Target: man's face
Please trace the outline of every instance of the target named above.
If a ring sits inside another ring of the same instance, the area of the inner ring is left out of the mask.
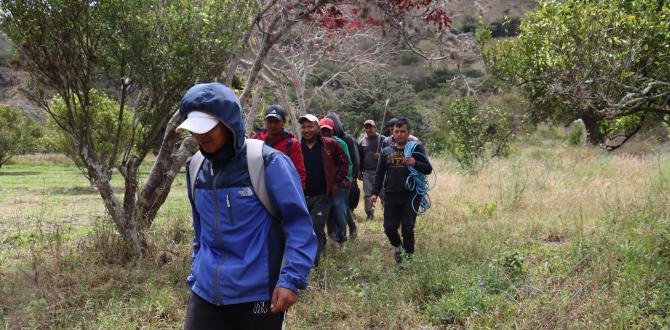
[[[192,135],[196,140],[204,151],[210,154],[218,152],[228,141],[232,139],[232,134],[228,128],[224,125],[222,123],[218,123],[214,128],[207,132],[203,134],[192,133]]]
[[[401,126],[395,126],[393,130],[393,137],[396,143],[402,145],[404,145],[407,141],[409,137],[409,131],[406,124]]]
[[[312,122],[308,120],[303,120],[301,123],[301,134],[303,138],[307,141],[311,141],[311,140],[315,139],[318,134],[319,130],[319,127],[317,123]]]
[[[368,124],[369,125],[365,125],[364,128],[365,132],[368,137],[374,137],[376,134],[376,127],[373,126]]]
[[[265,119],[265,126],[269,135],[276,135],[280,134],[283,130],[284,126],[284,122],[281,120],[275,117],[269,117]]]
[[[333,131],[331,129],[324,127],[322,128],[321,129],[321,135],[325,137],[332,137],[333,135]]]

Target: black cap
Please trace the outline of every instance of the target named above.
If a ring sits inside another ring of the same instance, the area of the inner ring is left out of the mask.
[[[286,112],[281,106],[277,105],[272,105],[266,110],[265,115],[265,119],[266,119],[270,117],[274,117],[282,121],[285,121],[286,116]]]

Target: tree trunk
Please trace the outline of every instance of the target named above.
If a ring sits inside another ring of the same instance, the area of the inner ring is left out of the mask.
[[[600,119],[591,111],[584,111],[581,118],[584,123],[587,134],[587,137],[590,144],[598,146],[601,141],[601,137],[597,129],[598,123]]]

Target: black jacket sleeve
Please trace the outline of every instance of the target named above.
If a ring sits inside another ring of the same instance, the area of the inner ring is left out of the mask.
[[[432,171],[432,166],[426,154],[425,148],[419,143],[414,150],[412,155],[416,161],[416,163],[414,166],[417,171],[425,175],[429,175]]]
[[[387,159],[390,149],[385,148],[380,152],[380,156],[377,165],[376,171],[375,178],[371,195],[379,195],[383,187],[383,183],[385,178],[386,171]]]

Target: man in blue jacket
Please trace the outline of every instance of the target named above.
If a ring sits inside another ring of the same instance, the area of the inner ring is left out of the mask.
[[[237,97],[228,87],[219,83],[195,84],[181,100],[180,111],[185,120],[178,128],[188,130],[200,145],[200,150],[205,158],[191,188],[191,178],[187,178],[188,196],[191,204],[194,230],[193,255],[191,273],[187,279],[191,292],[187,309],[185,329],[281,329],[285,313],[297,300],[297,292],[307,287],[307,276],[313,265],[317,248],[317,243],[303,194],[300,177],[288,156],[264,145],[262,155],[265,166],[265,184],[269,197],[279,214],[278,219],[272,217],[254,191],[247,164],[244,123],[241,106]]]

